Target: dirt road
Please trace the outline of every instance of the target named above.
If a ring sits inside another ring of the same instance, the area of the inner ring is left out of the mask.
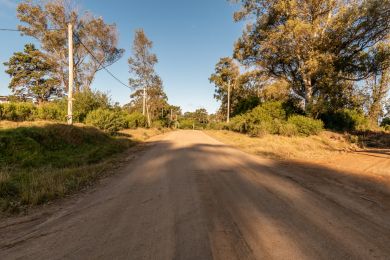
[[[229,147],[198,131],[176,131],[166,135],[141,154],[118,174],[97,187],[94,191],[70,200],[55,211],[17,219],[3,221],[0,225],[0,259],[200,259],[390,259],[390,191],[383,187],[376,189],[376,184],[369,179],[356,178],[347,172],[339,172],[317,165],[276,161],[252,156]]]

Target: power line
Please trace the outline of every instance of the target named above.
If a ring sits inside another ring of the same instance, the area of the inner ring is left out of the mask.
[[[0,31],[4,31],[17,32],[23,32],[23,30],[18,29],[4,28],[0,28]],[[65,29],[55,29],[49,28],[45,30],[54,31],[60,31]]]
[[[21,30],[15,29],[1,28],[0,27],[0,31],[7,31],[18,32]]]
[[[131,90],[133,90],[134,89],[123,82],[117,77],[109,70],[108,71],[107,67],[102,65],[102,68],[113,78],[122,85]],[[74,36],[79,42],[86,50],[91,56],[94,60],[100,64],[102,63],[94,56],[94,55],[85,45],[78,36],[74,33]]]
[[[129,86],[122,81],[117,77],[110,71],[108,70],[106,66],[102,66],[103,69],[113,78],[122,85],[131,90],[133,90],[133,88]],[[92,57],[94,60],[100,64],[102,64],[85,45],[78,36],[74,33],[73,34],[77,39],[79,42],[86,50]],[[17,29],[4,28],[0,28],[0,31],[20,32],[23,32],[23,30]],[[56,30],[58,31],[63,30],[65,29],[46,29],[54,31]]]

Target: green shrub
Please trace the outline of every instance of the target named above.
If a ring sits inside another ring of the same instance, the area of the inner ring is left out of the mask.
[[[387,128],[385,127],[390,127],[390,117],[386,117],[385,119],[384,117],[381,123],[381,127]]]
[[[179,120],[179,128],[182,129],[193,129],[195,123],[194,120],[190,119],[183,119]]]
[[[0,105],[0,120],[21,121],[32,120],[36,119],[47,120],[65,121],[67,113],[67,98],[63,98],[63,99],[56,101],[44,103],[36,107],[33,103],[23,102],[13,102]],[[87,89],[74,95],[73,110],[73,118],[74,122],[85,122],[86,116],[91,112],[99,108],[108,109],[112,106],[108,95],[98,91],[94,91]]]
[[[85,123],[86,118],[89,113],[99,108],[106,109],[111,109],[111,102],[107,94],[103,93],[99,91],[94,91],[89,89],[85,89],[82,91],[74,94],[73,109],[73,121],[76,122]],[[49,117],[58,117],[53,120],[61,120],[61,121],[66,119],[68,102],[66,98],[62,98],[64,99],[44,104],[54,104],[49,106],[48,111],[42,112],[42,114],[38,116],[43,117],[39,119],[45,119],[46,116],[48,120],[52,119]],[[52,111],[56,109],[58,111]]]
[[[60,102],[47,102],[49,103],[44,103],[37,107],[34,117],[35,119],[48,120],[65,121],[66,119],[67,111],[66,107],[61,104]]]
[[[121,111],[115,111],[107,109],[100,108],[96,110],[94,110],[87,115],[86,120],[85,120],[87,124],[95,126],[104,131],[112,134],[127,127],[128,124],[126,119],[126,115]]]
[[[23,102],[17,102],[13,103],[8,103],[2,104],[1,112],[0,117],[1,120],[20,121],[24,121],[33,120],[36,108],[33,103]]]
[[[286,119],[286,114],[282,106],[282,102],[267,102],[262,104],[254,109],[248,114],[246,116],[247,127],[247,131],[252,135],[263,135],[267,133],[272,134],[278,134],[280,126]]]
[[[207,124],[207,129],[216,130],[221,130],[228,129],[228,127],[226,123],[222,122],[209,122],[208,126]]]
[[[290,136],[288,137],[299,135],[299,131],[297,126],[295,124],[289,123],[284,123],[283,125],[282,123],[279,129],[279,134],[285,136]]]
[[[295,125],[298,132],[301,135],[309,136],[310,135],[315,135],[321,132],[323,129],[324,124],[321,120],[317,120],[307,117],[299,115],[295,115],[288,118],[288,124],[290,124]]]
[[[248,129],[248,133],[252,136],[262,136],[266,134],[279,134],[281,128],[284,123],[283,121],[276,119],[272,120],[274,121],[261,121],[260,123],[256,124],[250,124]]]
[[[147,120],[145,116],[138,112],[135,112],[126,116],[127,124],[127,128],[136,129],[134,128],[142,127],[146,127],[147,123]]]
[[[347,109],[343,109],[338,111],[328,113],[321,115],[321,118],[324,123],[326,128],[335,130],[340,131],[362,131],[370,129],[370,124],[369,120],[365,117],[363,113],[359,111]]]
[[[270,122],[264,121],[257,124],[253,125],[250,126],[248,130],[248,134],[251,136],[262,136],[270,133],[270,129],[272,128],[272,123]]]
[[[267,134],[278,134],[288,136],[301,135],[305,135],[305,136],[317,134],[323,129],[323,122],[320,120],[315,120],[304,116],[298,115],[291,116],[287,121],[286,118],[286,113],[281,102],[266,102],[257,107],[250,112],[243,115],[237,116],[231,119],[231,121],[228,125],[229,130],[243,133],[247,133],[253,136],[261,136]]]
[[[248,127],[247,116],[245,115],[240,115],[233,117],[227,125],[229,130],[243,133],[247,133],[248,131]]]
[[[74,95],[73,110],[74,120],[78,122],[84,123],[88,114],[94,110],[101,108],[104,109],[109,109],[111,106],[111,102],[108,95],[99,91],[95,91],[88,89],[84,90]],[[61,101],[66,104],[66,98]]]
[[[262,121],[272,122],[276,119],[282,121],[286,119],[286,113],[284,109],[283,110],[283,106],[282,102],[267,102],[260,105],[255,108],[249,113],[248,114],[248,120],[249,124],[254,124],[258,123]]]
[[[154,128],[156,128],[160,130],[165,127],[166,127],[166,122],[163,120],[156,120],[152,122],[151,125]]]
[[[281,102],[267,102],[258,106],[248,113],[234,117],[233,117],[228,125],[229,130],[244,133],[248,133],[253,136],[260,136],[268,133],[271,134],[278,134],[281,126],[286,119],[286,114],[284,110]]]

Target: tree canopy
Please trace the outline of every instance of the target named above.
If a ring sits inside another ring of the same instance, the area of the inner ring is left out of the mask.
[[[222,102],[221,109],[221,113],[222,111],[227,112],[228,87],[229,83],[233,94],[235,93],[234,89],[236,88],[238,80],[240,73],[239,67],[236,62],[230,57],[222,57],[219,61],[215,66],[215,72],[210,76],[209,81],[215,85],[215,91],[214,98]],[[231,99],[234,100],[234,98]]]
[[[148,110],[152,121],[153,121],[161,117],[161,113],[163,113],[163,116],[166,116],[170,108],[168,103],[168,99],[166,93],[164,92],[163,85],[161,78],[157,76],[155,76],[152,81],[148,88],[146,89],[147,101]],[[129,105],[127,106],[131,112],[137,111],[138,112],[142,112],[143,100],[143,89],[138,89],[130,96],[131,100]]]
[[[36,49],[33,44],[26,44],[23,52],[17,52],[6,62],[4,64],[7,68],[6,73],[11,76],[11,80],[9,87],[12,91],[14,96],[21,100],[31,99],[41,103],[48,100],[53,97],[57,97],[61,96],[62,92],[59,79],[55,76],[55,64],[52,63],[50,59],[47,59],[46,55]]]
[[[132,48],[132,56],[128,59],[129,69],[131,76],[129,79],[129,84],[137,91],[133,94],[132,98],[140,97],[141,93],[140,90],[142,87],[143,114],[147,116],[149,127],[151,124],[151,118],[150,109],[155,109],[156,100],[150,104],[151,98],[148,94],[152,94],[154,99],[162,93],[164,94],[166,100],[166,96],[162,89],[162,79],[156,74],[154,66],[158,61],[157,56],[150,51],[154,44],[147,37],[143,29],[136,30]],[[159,100],[163,101],[164,99]]]
[[[389,66],[390,52],[388,46],[379,47],[386,39],[390,31],[390,0],[372,0],[368,1],[348,0],[249,0],[241,0],[241,9],[233,15],[236,21],[250,20],[242,35],[235,45],[234,52],[234,57],[247,67],[255,67],[273,77],[288,82],[294,94],[304,101],[306,113],[312,113],[320,108],[329,107],[336,109],[347,97],[353,81],[361,80],[378,73]]]
[[[42,48],[47,56],[55,65],[55,73],[60,80],[64,88],[67,88],[68,82],[68,36],[67,32],[68,23],[72,23],[74,30],[74,64],[75,86],[76,91],[80,91],[83,88],[89,88],[94,79],[96,72],[110,65],[115,62],[123,56],[124,50],[117,47],[118,41],[117,29],[115,24],[106,24],[102,18],[93,16],[91,13],[87,12],[81,15],[75,6],[72,1],[63,0],[45,1],[38,1],[24,0],[18,4],[17,11],[17,16],[22,23],[18,28],[26,35],[31,36],[38,40],[41,44]]]
[[[129,84],[136,89],[145,87],[149,87],[155,78],[156,74],[154,67],[158,61],[157,56],[151,52],[151,48],[153,47],[153,43],[147,37],[143,29],[138,29],[135,33],[134,41],[132,47],[132,56],[128,59],[129,67],[130,74],[132,75],[129,80]]]

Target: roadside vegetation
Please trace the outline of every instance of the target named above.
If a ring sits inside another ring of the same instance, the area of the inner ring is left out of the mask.
[[[151,137],[162,133],[167,130],[149,129],[126,129],[114,136],[108,134],[94,127],[79,124],[73,126],[47,121],[26,122],[18,123],[0,120],[0,210],[13,213],[27,210],[30,206],[39,205],[71,194],[92,184],[100,178],[112,172],[123,159],[122,152],[140,142],[144,142]]]
[[[389,10],[390,1],[323,1],[319,4],[315,1],[272,1],[242,0],[237,2],[240,8],[234,15],[234,20],[247,23],[242,35],[234,44],[232,56],[219,58],[209,79],[215,88],[214,98],[221,103],[218,111],[212,115],[202,115],[199,109],[192,113],[185,113],[180,121],[179,127],[187,129],[205,129],[228,130],[254,137],[273,135],[284,137],[308,137],[321,135],[322,131],[333,131],[350,136],[351,141],[361,146],[390,148],[390,73],[389,16],[382,10]]]
[[[74,122],[79,123],[85,123],[89,125],[94,126],[108,133],[113,134],[123,129],[148,127],[147,118],[135,108],[131,106],[120,107],[112,102],[107,94],[97,91],[87,89],[75,94],[74,101]],[[46,102],[39,104],[35,104],[31,102],[23,102],[19,101],[0,104],[0,120],[4,120],[16,122],[47,120],[45,121],[66,122],[67,101],[65,97],[62,99],[57,99],[51,102]],[[159,115],[153,117],[150,127],[155,127],[159,128],[170,127],[173,123],[167,115],[163,116]],[[169,105],[167,105],[167,111],[169,111]]]
[[[135,144],[144,141],[153,136],[165,132],[164,128],[169,127],[169,119],[153,121],[151,128],[147,128],[146,117],[136,110],[130,111],[128,107],[124,108],[114,104],[106,94],[86,89],[75,94],[74,99],[74,126],[65,125],[67,106],[67,98],[58,98],[50,102],[37,103],[17,101],[0,104],[0,211],[17,212],[28,210],[29,207],[42,204],[52,200],[66,196],[86,187],[105,175],[109,173],[119,165],[122,153]]]
[[[238,148],[246,152],[269,158],[278,159],[310,159],[310,160],[327,158],[329,156],[337,155],[344,152],[352,152],[358,150],[359,146],[351,140],[352,136],[326,131],[324,131],[317,135],[307,137],[303,136],[282,136],[266,134],[261,137],[253,137],[239,133],[225,130],[220,131],[214,130],[205,130],[205,133],[224,143]]]
[[[112,156],[130,147],[134,142],[128,139],[112,137],[94,127],[78,126],[71,126],[60,124],[41,124],[37,126],[26,126],[14,128],[0,128],[0,209],[7,211],[18,211],[28,206],[41,204],[50,200],[62,197],[86,186],[101,176],[108,165]]]
[[[179,128],[184,129],[209,130],[227,130],[252,137],[269,138],[270,134],[274,140],[279,139],[288,142],[289,139],[283,137],[298,137],[303,140],[306,138],[311,139],[320,136],[325,132],[330,134],[332,131],[335,136],[345,136],[344,141],[354,146],[365,147],[390,148],[390,132],[386,125],[378,126],[372,126],[368,117],[363,113],[356,110],[346,109],[340,110],[321,119],[315,119],[295,111],[288,102],[276,101],[267,101],[246,112],[238,115],[231,118],[229,123],[223,121],[217,118],[221,115],[208,115],[206,110],[199,109],[192,113],[186,112],[178,122]],[[382,122],[386,122],[386,117]]]
[[[261,136],[267,134],[276,134],[288,136],[297,136],[295,135],[308,136],[318,134],[323,130],[323,121],[314,119],[300,115],[288,115],[283,108],[283,104],[280,102],[267,102],[258,106],[249,112],[235,117],[227,124],[227,128],[233,131],[244,133],[247,133],[252,136]]]
[[[225,129],[257,137],[272,134],[282,136],[308,136],[317,135],[325,129],[351,135],[361,145],[381,147],[389,147],[390,103],[389,97],[390,83],[390,47],[389,43],[390,21],[389,15],[382,10],[389,10],[390,1],[300,1],[274,1],[242,0],[237,2],[240,8],[234,15],[234,20],[247,23],[240,38],[234,43],[233,56],[223,57],[216,63],[214,73],[208,78],[215,87],[214,98],[222,104],[216,114],[208,117],[209,124],[198,124],[199,128]],[[226,120],[230,115],[230,123]]]

